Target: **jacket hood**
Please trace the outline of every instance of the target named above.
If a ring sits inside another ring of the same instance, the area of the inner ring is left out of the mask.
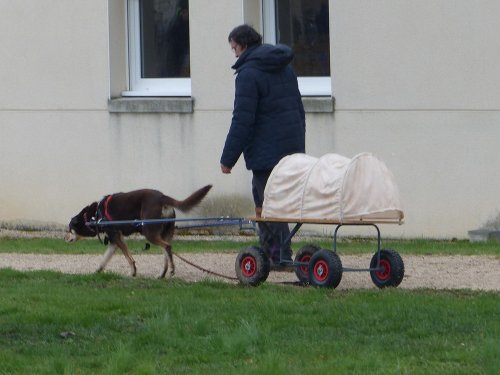
[[[264,44],[255,46],[248,49],[241,55],[232,67],[237,73],[245,67],[251,67],[268,72],[280,71],[292,61],[294,56],[292,49],[285,45],[279,44],[275,45]]]

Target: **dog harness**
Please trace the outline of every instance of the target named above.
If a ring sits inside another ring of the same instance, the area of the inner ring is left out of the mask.
[[[112,217],[109,212],[108,207],[113,195],[108,195],[104,197],[103,198],[99,203],[96,210],[96,219],[97,221],[104,220],[112,221]]]
[[[113,195],[106,195],[108,196],[104,196],[98,204],[96,209],[95,218],[96,222],[99,222],[103,220],[108,221],[112,221],[112,217],[109,212],[108,207]],[[97,237],[102,244],[107,245],[108,243],[108,237],[106,236],[103,241],[100,236],[99,227],[100,226],[96,226],[96,233]]]
[[[105,219],[111,221],[112,219],[111,215],[109,213],[108,207],[109,203],[111,200],[113,196],[112,195],[108,195],[105,199],[103,206],[104,210],[103,215]]]

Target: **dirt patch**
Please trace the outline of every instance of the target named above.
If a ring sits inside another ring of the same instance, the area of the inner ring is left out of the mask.
[[[413,289],[420,288],[451,289],[467,289],[493,291],[500,291],[500,259],[493,256],[420,256],[406,255],[402,257],[405,265],[405,276],[399,288]],[[0,257],[0,268],[10,268],[23,271],[40,270],[50,270],[73,274],[83,274],[92,273],[96,270],[101,259],[101,255],[54,255],[18,254],[2,253]],[[184,258],[202,267],[230,277],[235,277],[235,266],[236,254],[218,253],[208,254],[181,254]],[[138,271],[138,277],[157,277],[161,272],[163,261],[163,255],[134,255]],[[199,270],[175,257],[176,269],[176,278],[192,282],[208,279],[218,280],[235,283],[236,281],[226,279],[208,274]],[[341,282],[337,289],[376,288],[371,280],[369,272],[344,272]],[[340,255],[343,267],[367,269],[372,255]],[[116,254],[108,264],[106,272],[113,272],[124,275],[129,275],[130,271],[128,264],[122,254]],[[267,281],[272,283],[297,282],[295,272],[271,272]]]

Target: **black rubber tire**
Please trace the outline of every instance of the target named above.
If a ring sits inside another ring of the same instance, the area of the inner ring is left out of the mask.
[[[319,246],[312,244],[307,244],[298,251],[295,257],[295,262],[300,262],[309,263],[310,259],[316,252],[320,250]],[[309,284],[309,276],[308,265],[300,265],[296,267],[295,273],[300,283],[304,285]]]
[[[252,246],[240,251],[236,259],[235,266],[236,275],[242,285],[256,286],[264,282],[268,277],[270,270],[270,262],[268,257],[263,250],[256,246]]]
[[[373,282],[378,288],[393,287],[397,287],[402,282],[404,275],[404,263],[400,255],[396,251],[388,249],[380,249],[380,265],[384,269],[381,271],[370,271],[370,275]],[[372,257],[370,264],[370,268],[377,268],[378,252]]]
[[[312,256],[308,266],[309,280],[310,284],[317,287],[336,288],[339,284],[342,278],[342,274],[343,270],[341,261],[337,253],[329,250],[321,249]]]

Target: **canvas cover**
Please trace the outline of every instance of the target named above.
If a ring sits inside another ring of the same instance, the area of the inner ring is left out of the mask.
[[[393,176],[384,163],[370,153],[361,153],[351,159],[337,154],[327,154],[319,158],[314,157],[304,154],[294,154],[283,158],[273,170],[269,178],[265,189],[262,218],[287,218],[297,220],[309,219],[316,220],[327,220],[339,222],[356,221],[376,222],[381,221],[392,221],[401,222],[404,217],[400,202],[399,192]]]

